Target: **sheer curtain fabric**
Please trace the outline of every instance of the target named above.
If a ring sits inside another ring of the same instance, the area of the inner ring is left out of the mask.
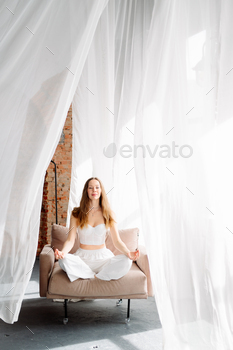
[[[0,34],[1,38],[0,47],[0,89],[1,121],[0,138],[1,142],[0,191],[1,198],[0,207],[1,216],[0,233],[0,291],[1,295],[0,312],[1,318],[6,322],[12,323],[17,321],[25,289],[29,280],[34,263],[37,246],[44,175],[58,143],[64,122],[86,59],[87,54],[100,16],[108,1],[101,0],[82,0],[77,2],[71,1],[54,1],[38,0],[27,2],[20,0],[1,1],[0,10]]]
[[[24,292],[30,276],[37,245],[43,178],[58,141],[69,105],[73,100],[73,160],[71,186],[68,215],[79,204],[82,188],[88,177],[98,176],[103,182],[112,207],[116,213],[119,228],[138,226],[148,251],[156,301],[164,333],[164,350],[230,350],[233,344],[231,325],[233,321],[232,282],[233,270],[232,243],[233,221],[231,212],[233,195],[231,158],[232,140],[232,100],[231,95],[233,80],[231,39],[232,35],[231,16],[233,5],[231,1],[142,0],[78,1],[37,1],[26,3],[11,0],[3,2],[0,7],[1,63],[1,169],[1,283],[1,318],[10,324],[17,320]]]

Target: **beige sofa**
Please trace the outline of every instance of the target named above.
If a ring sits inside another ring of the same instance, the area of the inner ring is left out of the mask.
[[[140,251],[140,257],[137,261],[132,263],[132,267],[126,275],[118,280],[104,281],[96,279],[78,279],[71,282],[66,274],[60,267],[58,261],[55,261],[54,251],[56,248],[61,249],[67,237],[68,228],[55,224],[52,226],[51,239],[51,244],[45,245],[40,255],[40,296],[50,299],[63,299],[65,308],[65,316],[63,320],[64,325],[68,322],[67,311],[67,299],[118,299],[120,302],[123,299],[128,299],[128,306],[126,322],[130,321],[130,299],[145,299],[153,294],[148,260],[144,246],[138,246],[138,238],[139,232],[138,228],[119,230],[120,237],[127,246],[130,251],[134,251],[138,247]],[[112,251],[116,255],[121,254],[114,246],[109,233],[106,238],[106,247]],[[70,252],[73,253],[79,248],[79,240],[77,234],[74,246]]]

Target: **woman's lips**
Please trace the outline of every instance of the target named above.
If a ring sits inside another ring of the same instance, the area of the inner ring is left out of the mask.
[[[97,194],[92,194],[92,196],[97,196]]]

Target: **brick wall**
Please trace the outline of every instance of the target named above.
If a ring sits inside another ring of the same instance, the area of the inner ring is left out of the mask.
[[[58,216],[58,223],[65,226],[66,222],[70,185],[72,161],[72,106],[70,106],[60,140],[52,159],[57,165],[57,194]],[[41,212],[40,231],[37,252],[37,256],[39,255],[44,245],[51,242],[50,232],[51,234],[51,225],[56,222],[55,193],[55,175],[54,164],[51,162],[46,172],[44,184],[42,205]]]

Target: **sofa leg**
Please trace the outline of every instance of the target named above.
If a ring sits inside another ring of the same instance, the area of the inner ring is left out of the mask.
[[[67,300],[69,299],[64,299],[65,314],[65,317],[63,319],[63,324],[67,324],[68,323],[67,310]]]
[[[130,299],[128,299],[128,303],[127,314],[127,318],[125,320],[126,323],[129,323],[130,321]]]

